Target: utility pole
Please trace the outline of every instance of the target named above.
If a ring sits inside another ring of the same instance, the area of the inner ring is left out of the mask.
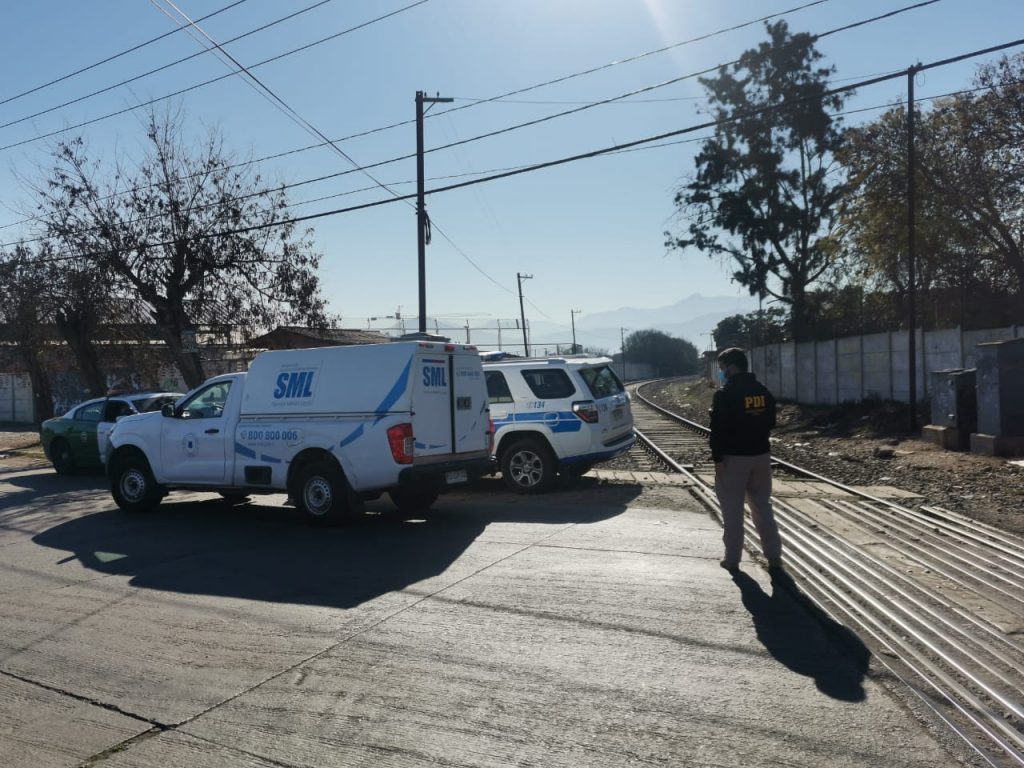
[[[915,283],[916,253],[915,221],[916,213],[916,190],[915,177],[916,173],[915,140],[914,80],[918,70],[918,66],[912,66],[907,70],[908,80],[907,124],[908,143],[907,148],[907,203],[908,225],[908,324],[909,331],[908,346],[910,428],[912,434],[916,429],[916,417],[917,395],[916,380],[917,376],[916,363],[916,287]]]
[[[529,357],[529,350],[524,309],[522,287],[522,281],[526,279],[532,279],[533,275],[525,275],[517,272],[518,290],[522,324],[524,349],[525,356]]]
[[[624,341],[624,333],[627,328],[620,327],[620,342],[623,373],[623,383],[628,379],[627,372],[626,351]]]
[[[572,333],[572,347],[571,354],[577,354],[575,327],[574,319],[575,321],[575,315],[581,313],[581,310],[577,309],[571,309]]]
[[[424,103],[452,102],[453,98],[429,97],[421,91],[416,91],[416,130],[417,152],[417,203],[416,207],[418,236],[418,280],[419,302],[419,333],[426,333],[426,283],[425,248],[430,239],[429,218],[426,212],[425,203],[424,172],[424,137],[423,133]]]

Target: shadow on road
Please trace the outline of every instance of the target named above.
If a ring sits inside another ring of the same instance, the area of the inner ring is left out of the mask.
[[[219,500],[175,501],[173,495],[150,514],[134,515],[113,511],[90,514],[59,524],[32,538],[39,545],[72,553],[83,565],[100,573],[130,575],[132,586],[166,591],[344,608],[351,607],[445,572],[491,523],[523,523],[548,525],[589,524],[620,514],[639,488],[606,487],[526,501],[512,495],[471,492],[440,498],[434,510],[420,519],[404,519],[386,512],[391,507],[384,501],[370,505],[374,511],[340,528],[309,528],[295,509],[256,502],[233,507]]]
[[[855,633],[831,619],[805,597],[790,576],[784,573],[772,574],[772,595],[766,594],[758,582],[741,571],[735,571],[732,578],[740,590],[743,604],[753,619],[758,639],[775,659],[797,674],[813,678],[818,690],[834,699],[851,702],[860,702],[866,698],[863,683],[871,653]],[[828,635],[838,638],[845,653],[839,653]]]

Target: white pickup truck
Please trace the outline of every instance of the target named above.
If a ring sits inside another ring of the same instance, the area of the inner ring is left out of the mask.
[[[312,523],[325,523],[361,512],[363,499],[375,498],[384,490],[403,512],[427,509],[444,488],[490,472],[493,431],[481,363],[475,347],[428,341],[264,352],[255,358],[248,372],[215,376],[163,411],[120,419],[111,432],[108,471],[113,498],[122,510],[153,508],[172,489],[216,491],[227,499],[242,499],[253,493],[287,493]]]

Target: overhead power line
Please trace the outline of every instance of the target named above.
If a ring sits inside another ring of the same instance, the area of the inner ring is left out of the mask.
[[[0,124],[0,129],[10,127],[33,119],[86,100],[93,97],[132,83],[203,55],[206,51],[197,52],[124,80],[29,115]],[[229,39],[225,41],[224,46],[251,36],[327,4],[335,0],[319,0],[318,2]],[[197,19],[197,24],[205,19]]]
[[[585,70],[522,88],[497,96],[480,100],[480,103],[488,103],[601,71],[616,66],[640,60],[647,57],[744,28],[777,17],[831,1],[832,0],[815,0],[799,6],[711,32],[703,35]],[[127,113],[154,103],[179,96],[202,87],[218,82],[231,75],[224,75],[219,77],[204,81],[168,94],[52,132],[35,136],[20,142],[0,147],[0,151],[17,147]],[[359,26],[315,41],[254,64],[248,68],[253,69],[316,46],[359,28]],[[59,106],[66,106],[117,87],[170,67],[201,54],[195,54],[138,76],[76,99]],[[340,141],[412,124],[412,119],[384,126],[361,133],[333,140]],[[308,151],[324,145],[316,144],[250,161],[258,162],[283,156],[296,152]],[[467,104],[441,111],[432,116],[438,116],[474,106],[476,104]],[[60,108],[56,107],[14,122],[20,122]],[[411,6],[399,9],[388,16],[404,11],[421,3],[415,3]],[[940,0],[928,0],[927,5]],[[241,38],[233,38],[228,43]],[[256,29],[246,35],[260,30]]]
[[[14,95],[0,100],[0,106],[6,104],[64,81],[117,59],[168,37],[180,31],[176,29],[157,36],[118,53],[107,57],[99,61],[66,74],[57,78]],[[197,21],[206,21],[249,0],[237,0],[227,5],[202,17]]]
[[[907,70],[881,75],[823,91],[816,95],[803,97],[779,104],[746,111],[721,120],[713,120],[631,141],[488,175],[477,179],[445,185],[426,190],[427,195],[438,194],[610,154],[719,126],[767,113],[782,111],[812,99],[820,99],[907,76]],[[416,193],[368,202],[352,206],[284,219],[270,224],[263,224],[193,235],[183,239],[200,240],[246,233],[368,209],[413,199]],[[1024,37],[1009,42],[932,62],[912,66],[915,72],[925,71],[1024,45]],[[72,256],[54,257],[40,261],[65,261],[69,259],[102,256],[111,252],[103,250]],[[148,244],[149,249],[174,245],[176,240]]]
[[[210,84],[221,81],[233,76],[237,72],[231,72],[224,75],[128,107],[57,130],[35,136],[27,139],[1,146],[0,152],[32,143],[84,127],[176,97]],[[311,43],[250,65],[249,69],[256,68],[319,45],[409,10],[430,1],[428,0],[418,0],[411,4],[370,20],[320,39]]]
[[[721,67],[737,63],[737,59],[676,78],[595,102],[587,102],[581,106],[529,121],[428,149],[425,153],[431,153],[451,148],[581,112],[599,106],[617,103],[629,103],[624,100],[636,95],[661,88],[714,71]],[[226,170],[275,159],[379,132],[415,122],[411,120],[353,134],[340,138],[226,166]],[[814,37],[820,38],[833,34],[840,30],[853,28],[876,22],[895,15],[939,2],[939,0],[926,0],[885,14],[856,22],[818,34]],[[683,45],[690,41],[684,41],[674,45],[652,51],[624,60],[552,80],[505,94],[504,96],[521,93],[612,66]],[[284,188],[296,187],[328,180],[350,174],[357,170],[347,170],[319,176],[286,185]],[[370,169],[413,158],[416,153],[411,153],[361,166],[362,169]],[[433,117],[471,107],[477,104],[497,101],[505,97],[499,96],[488,99],[482,99],[470,104],[436,112]],[[30,217],[20,221],[0,226],[0,230],[36,220],[40,217]],[[740,28],[774,16],[769,16],[739,25]],[[719,34],[725,30],[718,31],[695,39],[702,39]],[[267,190],[254,193],[248,197],[264,194]],[[798,6],[798,10],[809,6]],[[235,72],[217,79],[228,77]]]
[[[471,103],[436,112],[428,117],[435,117],[486,103],[496,102],[513,95],[517,95],[620,65],[642,59],[649,56],[756,24],[783,15],[821,4],[831,0],[818,0],[790,9],[715,31],[710,33],[599,66],[549,80],[489,98],[479,99]],[[337,143],[370,135],[410,124],[415,120],[407,120],[352,134],[339,138],[229,165],[227,169],[246,166],[292,155],[318,148],[330,143]],[[500,131],[505,132],[606,104],[619,103],[631,96],[711,72],[720,67],[735,64],[734,60],[679,78],[598,102],[590,102],[575,110],[568,110],[536,121],[532,121]],[[230,77],[233,72],[189,88],[77,125],[16,144],[0,147],[0,151],[71,130],[175,96],[204,85]],[[828,36],[841,30],[861,26],[939,2],[939,0],[928,0],[915,4],[818,34],[817,38]],[[415,154],[409,154],[365,166],[371,168],[412,158]],[[293,186],[322,181],[352,172],[345,171],[337,174],[329,174],[298,183]],[[412,8],[421,3],[414,3],[392,13],[367,22],[364,26]],[[318,44],[319,41],[252,66],[257,66]],[[39,217],[31,217],[20,221],[0,226],[3,229],[36,220]],[[498,133],[489,133],[466,139],[461,143],[480,140]],[[426,150],[432,152],[457,146],[457,142]],[[355,27],[345,32],[361,28]]]
[[[202,40],[197,39],[200,45],[206,46],[203,39],[211,45],[209,49],[217,52],[229,66],[237,67],[237,71],[230,74],[242,73],[248,78],[248,82],[255,84],[258,91],[263,95],[278,109],[305,130],[325,141],[327,145],[355,168],[362,172],[376,184],[393,195],[398,195],[375,178],[317,128],[304,118],[273,90],[253,74],[246,66],[242,64],[182,11],[172,0],[162,0],[176,12],[188,25],[202,35]],[[151,0],[157,7],[163,10],[159,5],[160,0]],[[418,0],[416,6],[429,0]],[[167,14],[173,20],[173,15]]]

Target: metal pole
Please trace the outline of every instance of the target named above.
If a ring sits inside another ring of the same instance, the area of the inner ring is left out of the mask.
[[[914,83],[917,67],[913,66],[907,70],[908,80],[907,124],[908,141],[907,148],[907,204],[908,226],[908,320],[909,336],[908,340],[909,366],[909,398],[910,414],[909,425],[911,434],[916,430],[916,417],[917,395],[916,380],[917,376],[916,355],[916,288],[915,281],[916,239],[915,235],[916,199],[915,169],[916,165],[915,148],[915,126]]]
[[[576,355],[577,349],[576,343],[575,322],[574,324],[575,315],[581,313],[581,310],[571,310],[572,332],[572,344],[571,353]]]
[[[426,333],[426,283],[425,248],[428,242],[428,218],[425,207],[424,152],[424,136],[423,131],[424,103],[453,102],[453,98],[429,97],[421,91],[416,91],[416,133],[417,151],[416,155],[417,177],[417,201],[416,205],[417,221],[418,256],[419,331],[421,333]]]
[[[620,342],[623,372],[623,380],[624,382],[628,380],[627,370],[626,351],[624,341],[624,334],[625,328],[620,327]]]
[[[426,276],[425,263],[426,225],[424,173],[423,99],[425,94],[421,91],[416,91],[416,132],[417,154],[416,162],[417,172],[417,201],[416,205],[417,221],[418,256],[418,289],[419,333],[426,333]]]
[[[532,279],[533,275],[524,275],[517,272],[517,279],[522,325],[524,349],[525,356],[529,357],[529,350],[526,325],[522,288],[522,281],[525,279]]]

